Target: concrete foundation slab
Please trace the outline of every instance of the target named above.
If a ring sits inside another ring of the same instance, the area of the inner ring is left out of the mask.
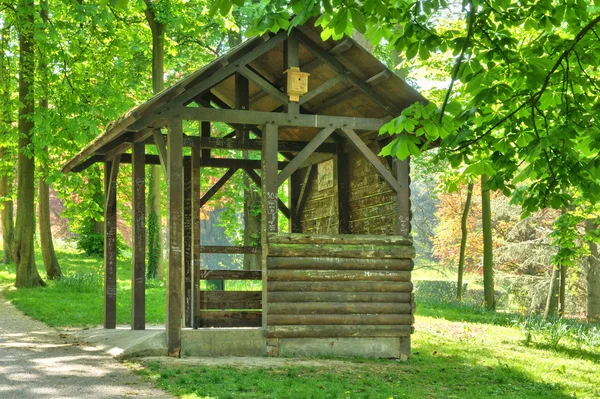
[[[342,357],[394,358],[400,358],[400,344],[401,338],[395,337],[381,337],[375,338],[353,337],[346,338],[279,338],[279,355],[288,357],[297,356],[321,356],[326,355]]]
[[[266,356],[267,352],[265,334],[263,328],[207,328],[203,329],[192,330],[188,329],[182,330],[182,356],[239,356],[243,357],[250,356]]]
[[[118,359],[124,359],[136,357],[157,356],[163,356],[167,354],[166,341],[164,329],[133,330],[126,328],[118,328],[116,329],[95,329],[85,330],[77,334],[82,340],[98,347],[105,352]]]

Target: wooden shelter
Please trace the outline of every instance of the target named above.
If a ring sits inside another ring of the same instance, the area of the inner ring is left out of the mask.
[[[386,138],[378,135],[379,128],[410,104],[427,100],[351,39],[321,41],[319,29],[309,24],[253,38],[122,116],[64,166],[63,172],[78,172],[99,161],[105,164],[105,328],[116,328],[116,181],[120,165],[132,164],[133,222],[132,329],[144,329],[145,249],[145,164],[163,164],[168,183],[168,265],[166,338],[169,355],[180,356],[182,328],[226,327],[253,326],[263,332],[266,354],[326,353],[333,343],[344,348],[382,348],[381,357],[409,357],[414,305],[410,275],[414,253],[411,236],[409,161],[386,159],[377,155]],[[244,172],[261,188],[262,227],[260,247],[209,247],[200,245],[200,209],[238,169]],[[262,253],[262,270],[250,271],[203,270],[199,255],[205,253]],[[202,280],[262,279],[262,292],[200,291]],[[210,149],[260,150],[261,160],[216,158]],[[223,177],[207,192],[200,193],[200,178],[203,168],[223,168]],[[234,130],[224,137],[211,137],[211,124],[215,121],[227,124]],[[279,210],[290,221],[290,234],[278,233]],[[289,178],[290,198],[288,205],[278,198],[278,190]],[[147,146],[156,146],[159,155],[146,154]],[[184,124],[187,132],[191,125],[197,134],[184,135]],[[341,349],[338,353],[357,353]]]

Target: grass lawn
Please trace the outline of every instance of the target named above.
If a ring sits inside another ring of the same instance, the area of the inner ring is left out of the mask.
[[[416,332],[413,336],[413,355],[409,361],[354,359],[342,361],[318,359],[318,364],[309,366],[253,367],[174,365],[170,362],[142,361],[143,366],[138,372],[172,394],[187,398],[459,398],[600,398],[600,348],[596,345],[579,346],[567,336],[553,348],[543,340],[535,339],[528,345],[524,345],[524,335],[515,324],[516,315],[491,312],[472,307],[455,305],[439,305],[420,303],[417,308]],[[0,285],[5,285],[4,295],[25,313],[52,326],[81,326],[101,324],[103,315],[100,271],[101,259],[89,258],[63,247],[58,253],[60,263],[67,277],[59,282],[50,282],[46,288],[15,290],[8,287],[14,280],[14,266],[0,265]],[[127,324],[130,318],[130,282],[131,270],[129,259],[118,262],[118,323]],[[147,288],[147,318],[149,323],[162,323],[164,319],[165,288],[159,285],[155,288]],[[38,257],[38,265],[42,268],[42,260]]]

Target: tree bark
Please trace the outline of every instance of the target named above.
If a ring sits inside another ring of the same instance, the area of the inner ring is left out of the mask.
[[[473,183],[469,182],[467,189],[467,195],[461,220],[461,240],[459,256],[458,269],[457,292],[457,299],[459,302],[462,301],[463,289],[463,279],[464,271],[465,255],[467,240],[468,231],[467,227],[468,215],[469,214],[472,197],[473,187]]]
[[[42,175],[38,178],[38,195],[39,201],[38,210],[40,242],[41,246],[42,256],[48,279],[57,279],[63,276],[55,251],[53,243],[50,218],[49,185],[45,182],[43,174],[45,169],[41,168]]]
[[[4,147],[0,142],[0,162],[2,165],[2,169],[0,173],[0,214],[3,243],[3,251],[2,262],[7,264],[13,262],[12,251],[14,236],[13,206],[12,195],[12,185],[13,177],[9,170],[14,168],[14,161],[12,151]],[[9,40],[9,31],[8,27],[4,27],[0,33],[0,74],[0,80],[2,83],[2,93],[1,98],[6,99],[10,98],[10,83],[11,76],[9,62],[9,58],[5,57],[5,50]],[[0,112],[0,136],[6,138],[10,134],[11,126],[11,119],[10,101],[5,101]]]
[[[557,310],[558,304],[558,293],[559,279],[560,269],[557,267],[553,267],[551,278],[549,285],[547,297],[546,304],[544,312],[544,319],[552,315],[555,315]]]
[[[483,272],[485,305],[487,309],[495,309],[494,286],[493,259],[493,240],[492,233],[491,212],[490,191],[487,183],[489,179],[487,175],[482,175],[481,180],[482,214],[483,246]]]
[[[19,38],[19,98],[20,102],[18,123],[20,135],[18,143],[18,162],[17,211],[13,252],[16,268],[16,280],[15,284],[16,288],[41,286],[45,285],[38,272],[35,264],[34,245],[35,215],[34,202],[35,166],[32,142],[34,105],[34,92],[33,94],[35,65],[34,52],[34,14],[35,10],[33,0],[21,0],[18,5],[20,18],[18,26]]]
[[[589,241],[589,246],[590,254],[588,258],[587,278],[587,320],[590,322],[596,322],[600,321],[600,254],[597,242]],[[586,220],[585,226],[588,233],[590,233],[598,229],[598,224],[593,220]]]
[[[147,274],[149,278],[156,278],[160,280],[164,279],[163,270],[163,250],[161,195],[161,174],[160,165],[151,165],[149,172],[148,207],[148,235],[147,239],[148,245],[148,270]],[[152,79],[153,93],[156,94],[160,92],[164,89],[164,46],[166,25],[157,20],[154,8],[154,3],[150,0],[145,0],[146,5],[145,14],[147,21],[152,33]]]
[[[49,186],[46,181],[46,165],[48,158],[48,149],[46,146],[43,151],[42,157],[39,157],[40,169],[40,175],[38,181],[38,197],[39,203],[38,216],[40,240],[42,256],[48,279],[59,279],[62,275],[61,269],[54,248],[51,229],[50,212]],[[42,81],[41,87],[44,93],[41,96],[39,105],[41,110],[48,111],[48,96],[46,91],[48,86],[47,60],[43,52],[39,64],[39,70]],[[40,15],[45,25],[48,24],[48,0],[43,0],[40,4],[41,8]]]
[[[2,262],[6,264],[12,263],[13,259],[12,255],[14,238],[13,202],[10,198],[11,194],[12,178],[5,174],[0,177],[0,213],[3,243],[3,253]],[[7,151],[4,147],[0,147],[0,159],[5,163],[8,156]]]

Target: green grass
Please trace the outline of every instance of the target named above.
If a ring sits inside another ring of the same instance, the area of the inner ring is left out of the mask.
[[[256,368],[168,366],[156,361],[142,363],[145,367],[138,372],[172,394],[186,398],[456,398],[600,398],[600,387],[597,383],[600,367],[597,361],[542,348],[524,346],[518,331],[512,327],[456,322],[422,316],[417,318],[417,332],[413,337],[413,355],[409,361],[353,359],[342,363],[328,364],[328,360],[322,360],[321,366]]]
[[[259,368],[191,366],[172,366],[155,361],[146,363],[138,372],[172,394],[186,398],[457,398],[600,398],[600,350],[597,346],[579,345],[568,335],[557,345],[551,345],[540,335],[526,345],[518,314],[491,312],[477,307],[458,304],[418,303],[416,331],[412,338],[413,354],[409,361],[353,359],[331,365],[328,359],[317,359],[323,364],[312,366]],[[9,287],[14,281],[14,265],[0,265],[0,285],[4,285],[6,297],[25,313],[52,326],[69,327],[101,325],[103,316],[101,269],[102,259],[89,258],[65,246],[56,252],[66,277],[60,281],[48,281],[48,287],[16,290]],[[130,323],[131,267],[129,258],[118,261],[118,299],[117,320],[120,325]],[[165,315],[165,291],[163,282],[152,282],[147,290],[147,323],[163,323]],[[260,290],[260,283],[230,282],[225,288]],[[39,252],[37,262],[41,275],[45,275]]]

